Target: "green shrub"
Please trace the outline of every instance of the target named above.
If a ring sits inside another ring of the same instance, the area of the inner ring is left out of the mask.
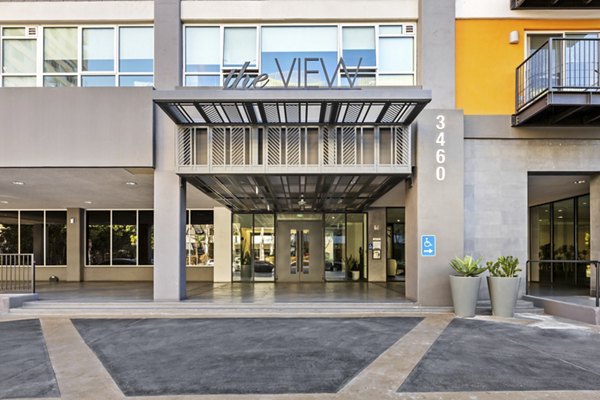
[[[519,267],[519,259],[511,256],[501,256],[494,262],[489,260],[486,264],[491,276],[496,277],[517,277],[519,272],[522,270]]]
[[[479,275],[484,272],[488,268],[484,267],[480,267],[481,258],[475,259],[471,256],[467,255],[463,258],[455,257],[456,258],[450,261],[450,265],[460,276],[469,277],[475,277]]]

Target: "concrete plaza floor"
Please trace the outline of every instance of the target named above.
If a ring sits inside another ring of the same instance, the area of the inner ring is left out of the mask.
[[[257,311],[236,316],[202,317],[195,313],[187,318],[153,318],[129,314],[125,309],[120,317],[78,317],[76,311],[53,316],[11,313],[0,315],[0,398],[125,399],[183,400],[358,399],[439,399],[443,400],[530,399],[600,400],[600,329],[594,326],[570,322],[543,315],[521,315],[510,320],[483,316],[469,319],[454,318],[452,314],[410,313],[375,317],[363,311],[345,312],[343,317],[318,313],[300,318],[279,309],[277,313]],[[31,374],[32,359],[39,373]]]

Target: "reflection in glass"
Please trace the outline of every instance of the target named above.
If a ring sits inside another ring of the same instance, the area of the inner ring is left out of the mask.
[[[273,214],[254,214],[253,242],[254,274],[254,281],[274,281],[275,275],[275,223]]]
[[[138,229],[139,233],[138,244],[139,250],[138,248],[139,265],[154,265],[154,238],[153,211],[138,211]]]
[[[0,254],[14,254],[19,252],[18,245],[18,212],[14,211],[0,211]]]
[[[86,230],[87,246],[86,251],[87,265],[110,265],[110,237],[111,233],[110,224],[110,211],[88,211],[86,217],[87,225]]]
[[[551,249],[551,221],[550,204],[540,206],[532,207],[530,213],[530,222],[531,226],[530,241],[530,257],[535,260],[552,260]],[[530,276],[530,280],[534,282],[550,282],[551,265],[535,263],[531,265]]]
[[[36,77],[32,76],[20,76],[16,77],[3,77],[3,87],[36,87]]]
[[[413,56],[414,46],[414,39],[411,37],[383,37],[379,39],[379,72],[399,72],[412,73],[414,66]]]
[[[124,87],[144,87],[153,86],[153,76],[128,76],[130,75],[125,76],[121,75],[119,78],[119,86]]]
[[[114,30],[111,28],[87,28],[83,30],[83,60],[82,67],[83,71],[114,71]]]
[[[25,35],[25,28],[18,27],[16,28],[3,28],[2,31],[3,36],[8,37],[24,37]]]
[[[46,211],[46,265],[66,265],[67,243],[67,227],[66,222],[67,218],[66,211]]]
[[[3,40],[3,62],[2,69],[3,73],[36,73],[36,40]]]
[[[136,252],[137,244],[137,233],[136,226],[137,220],[136,211],[113,211],[112,242],[112,265],[137,265],[137,256]]]
[[[270,85],[277,86],[283,86],[283,81],[289,81],[289,86],[298,86],[298,74],[299,66],[296,58],[322,58],[329,75],[329,80],[334,79],[337,84],[337,77],[333,75],[338,61],[337,26],[271,26],[262,28],[261,65],[262,72],[268,74],[270,79]],[[309,69],[317,71],[319,73],[308,75],[308,85],[315,86],[327,86],[326,76],[320,61],[315,61],[308,64]],[[275,59],[278,59],[283,77],[279,71]],[[300,67],[305,70],[304,63]],[[304,79],[303,73],[300,79]]]
[[[186,63],[185,68],[186,72],[216,72],[220,73],[220,61],[221,57],[220,46],[220,27],[186,27],[185,49]]]
[[[578,197],[577,200],[577,260],[587,260],[591,259],[590,248],[590,195]],[[585,281],[585,285],[589,287],[591,273],[591,269],[590,265],[580,266],[577,271],[577,279],[578,285]]]
[[[115,76],[82,76],[82,86],[87,87],[106,87],[115,86]]]
[[[34,259],[37,264],[43,264],[44,260],[44,215],[43,211],[21,211],[20,216],[20,253],[34,254]]]
[[[154,47],[154,36],[152,27],[124,27],[119,29],[119,72],[153,72]]]
[[[366,214],[360,213],[355,213],[353,214],[347,214],[347,222],[346,233],[347,243],[346,252],[348,258],[352,257],[358,261],[362,279],[366,279],[367,273],[365,259],[366,258],[365,254],[366,248],[365,244],[366,232]]]
[[[345,246],[346,242],[345,233],[345,214],[342,213],[338,214],[325,214],[325,270],[326,280],[346,280],[348,275],[344,268]]]
[[[220,85],[220,75],[193,75],[189,76],[186,76],[185,81],[185,86],[189,86],[212,87]]]
[[[298,233],[296,229],[291,229],[290,232],[290,274],[297,274],[299,267],[298,252],[297,244],[298,246]]]
[[[251,281],[253,276],[252,269],[252,255],[251,240],[253,220],[252,214],[234,214],[232,224],[233,264],[232,268],[234,281]]]
[[[223,66],[228,67],[237,67],[241,66],[246,62],[250,62],[250,67],[257,67],[256,44],[256,36],[257,32],[255,27],[226,27],[224,30],[224,41],[223,62]]]
[[[44,28],[44,72],[53,72],[60,73],[64,72],[71,73],[77,72],[77,28]]]
[[[360,58],[362,58],[361,67],[368,66],[376,67],[375,36],[375,27],[343,27],[343,57],[347,66],[357,66]]]
[[[404,281],[405,275],[405,262],[406,258],[405,247],[405,208],[387,208],[386,222],[387,256],[386,264],[388,280]]]
[[[44,87],[70,87],[77,86],[77,76],[44,76]]]
[[[310,273],[310,230],[304,229],[302,232],[302,271],[305,275]]]

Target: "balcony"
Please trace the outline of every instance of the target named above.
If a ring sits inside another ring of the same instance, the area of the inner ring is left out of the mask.
[[[587,9],[600,8],[600,0],[511,0],[511,9],[515,10],[528,9]]]
[[[580,39],[552,38],[516,68],[516,111],[512,118],[512,126],[589,126],[600,125],[600,39]]]

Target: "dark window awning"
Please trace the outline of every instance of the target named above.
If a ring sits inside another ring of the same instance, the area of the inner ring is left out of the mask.
[[[431,92],[417,87],[370,87],[355,89],[278,89],[242,90],[215,88],[182,88],[172,91],[155,91],[154,101],[178,125],[287,125],[302,124],[325,125],[406,125],[411,123],[431,100]]]

